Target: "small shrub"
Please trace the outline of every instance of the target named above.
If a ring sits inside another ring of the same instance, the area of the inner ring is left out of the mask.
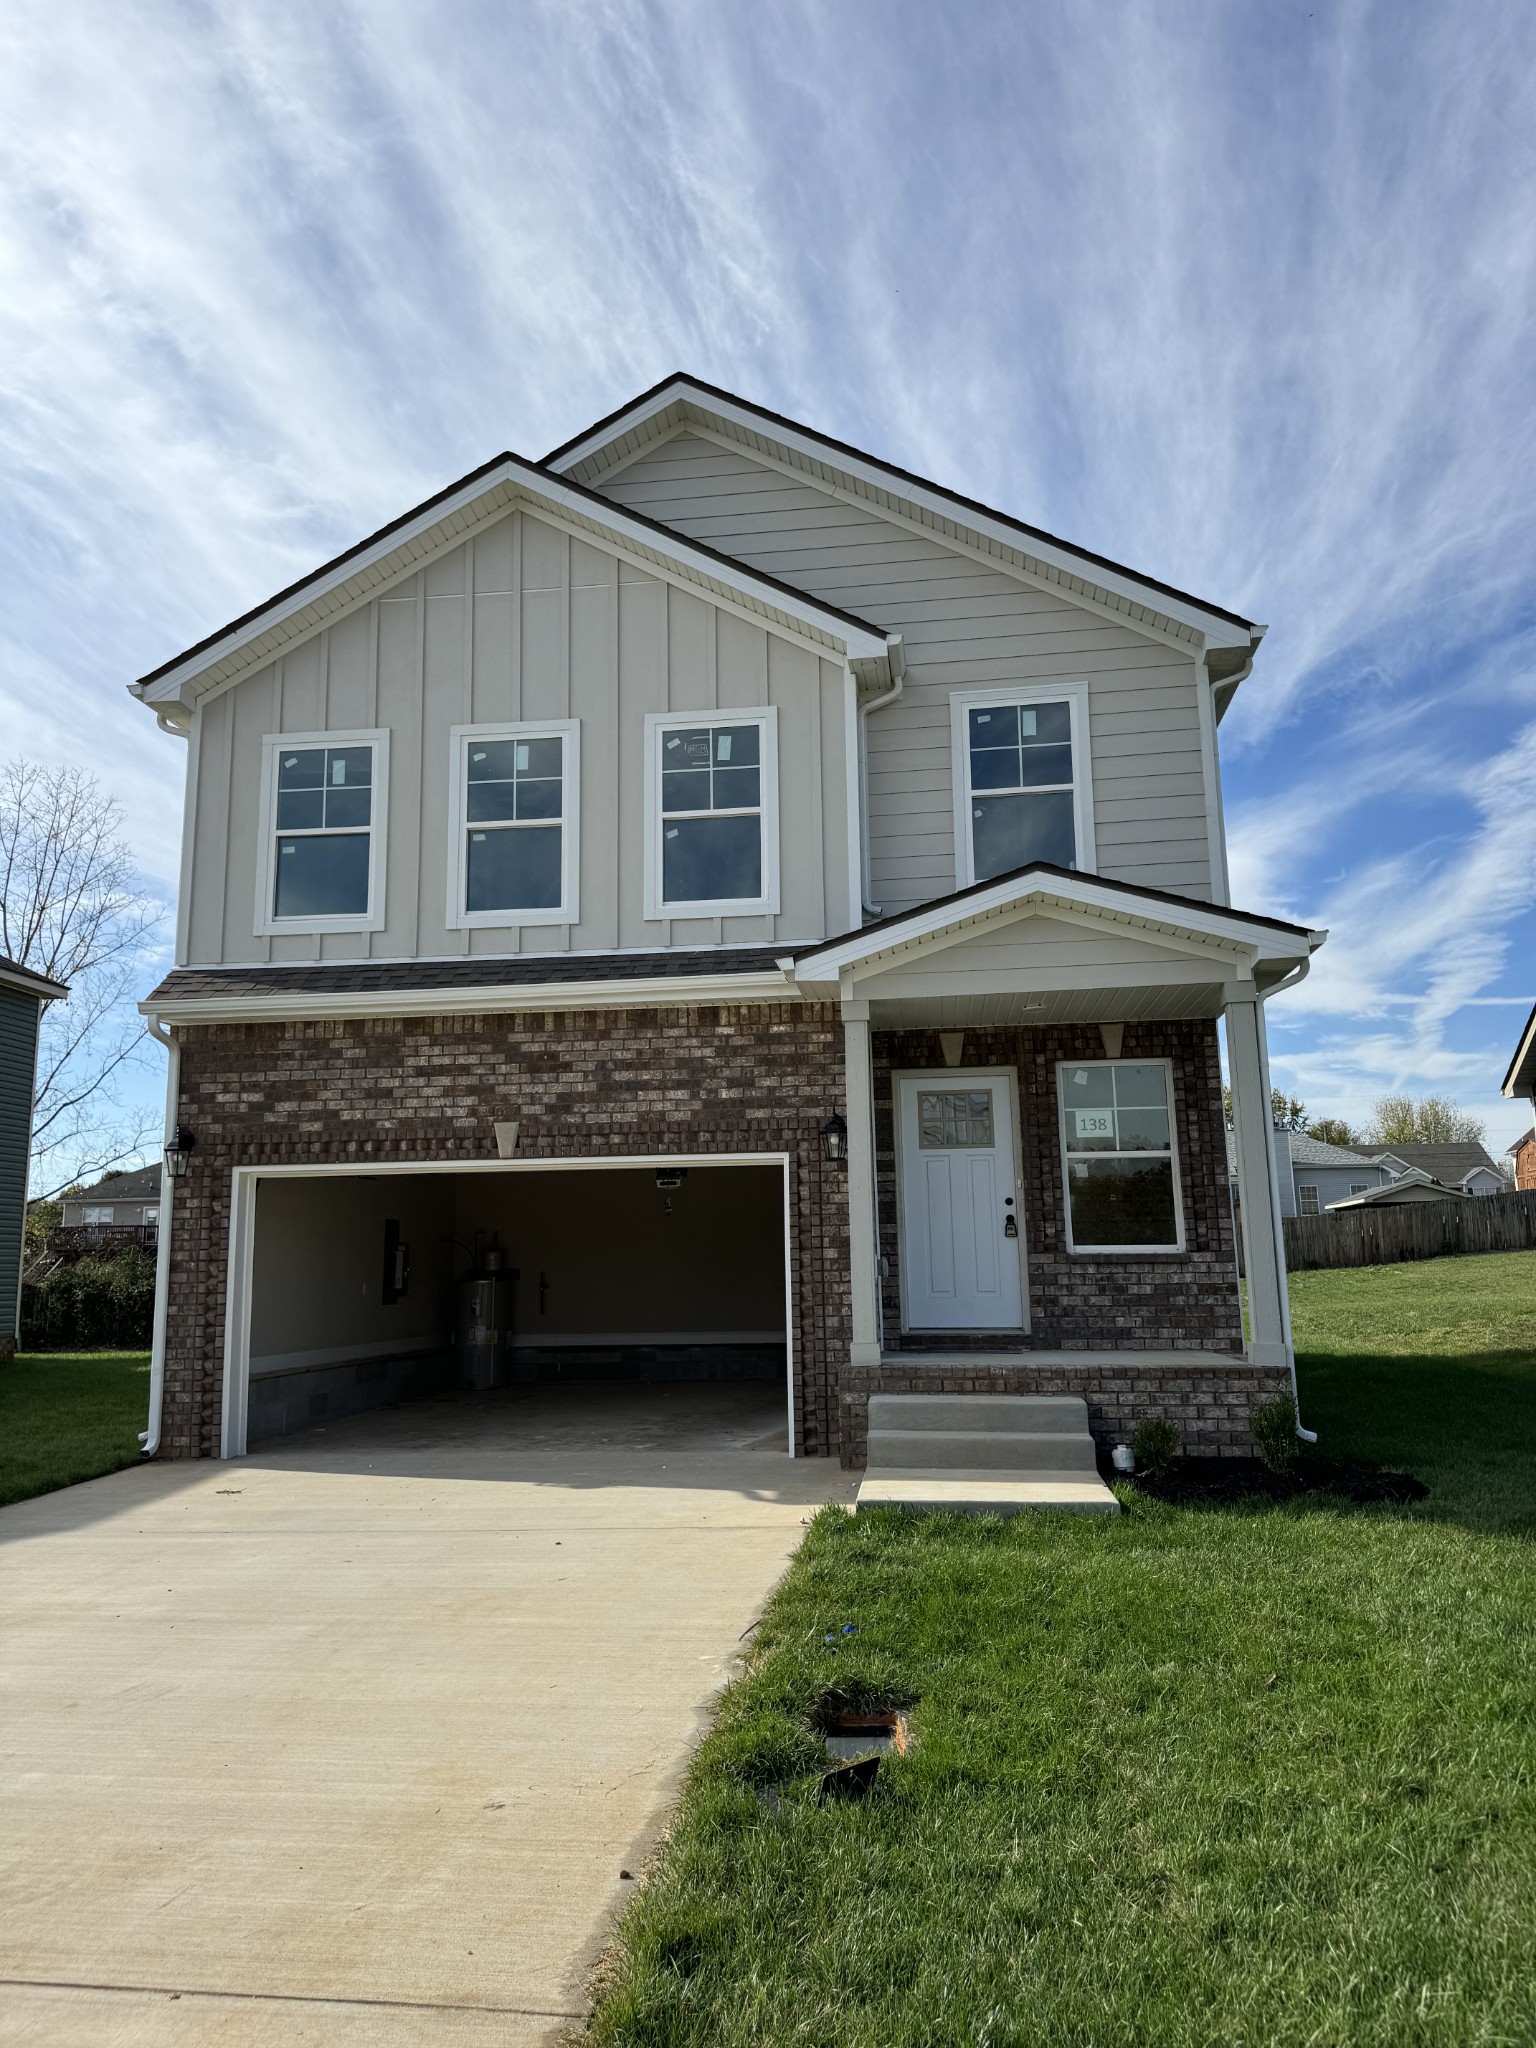
[[[1300,1452],[1296,1432],[1296,1411],[1293,1397],[1287,1393],[1256,1407],[1251,1413],[1249,1427],[1262,1462],[1272,1472],[1283,1473],[1294,1465]]]
[[[1182,1441],[1177,1429],[1166,1417],[1149,1417],[1139,1423],[1132,1434],[1131,1445],[1137,1468],[1154,1478],[1164,1474],[1182,1451]]]

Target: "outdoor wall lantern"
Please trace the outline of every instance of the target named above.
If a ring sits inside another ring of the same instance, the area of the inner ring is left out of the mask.
[[[184,1177],[189,1157],[196,1144],[195,1134],[187,1128],[177,1127],[174,1136],[165,1147],[164,1158],[166,1166],[173,1177]]]
[[[840,1162],[846,1159],[847,1153],[848,1127],[846,1121],[840,1114],[834,1113],[821,1128],[821,1134],[825,1156],[829,1161]]]

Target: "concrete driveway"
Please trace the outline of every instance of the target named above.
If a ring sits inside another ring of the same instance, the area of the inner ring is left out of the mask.
[[[755,1389],[704,1388],[607,1396],[474,1397],[341,1424],[235,1463],[152,1464],[0,1512],[0,2044],[188,2044],[521,2044],[559,2040],[581,2018],[587,1974],[663,1818],[713,1695],[817,1504],[851,1497],[852,1481],[825,1460],[790,1462],[782,1449],[782,1399]]]

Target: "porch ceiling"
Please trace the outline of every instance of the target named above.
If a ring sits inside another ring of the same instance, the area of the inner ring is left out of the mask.
[[[1063,1024],[1213,1018],[1221,1015],[1224,985],[1208,981],[1175,984],[981,993],[881,997],[874,986],[869,989],[871,1025],[877,1029],[1028,1027]]]

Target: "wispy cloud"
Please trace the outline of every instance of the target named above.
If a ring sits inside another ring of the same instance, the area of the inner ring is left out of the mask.
[[[754,10],[691,0],[410,1],[174,0],[154,9],[14,0],[0,29],[0,453],[8,595],[0,628],[3,746],[85,760],[125,799],[150,882],[170,887],[181,757],[121,691],[124,681],[502,445],[536,453],[674,367],[686,366],[1272,624],[1258,667],[1222,730],[1240,896],[1328,921],[1335,934],[1280,1034],[1289,1075],[1355,1097],[1385,1080],[1491,1090],[1501,1001],[1521,994],[1532,930],[1529,815],[1536,425],[1529,344],[1536,294],[1536,21],[1497,0],[1277,9],[1207,0],[935,8],[921,0],[785,0]]]

